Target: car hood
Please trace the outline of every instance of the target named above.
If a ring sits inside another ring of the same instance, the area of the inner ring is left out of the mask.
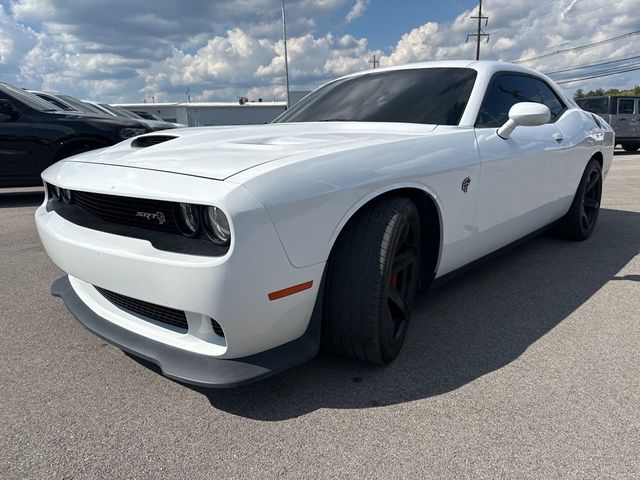
[[[346,122],[322,122],[324,123],[271,124],[248,126],[211,127],[179,129],[143,135],[108,148],[75,156],[68,160],[163,171],[223,180],[250,168],[287,157],[298,156],[301,160],[310,157],[407,139],[428,134],[434,130],[435,125]]]

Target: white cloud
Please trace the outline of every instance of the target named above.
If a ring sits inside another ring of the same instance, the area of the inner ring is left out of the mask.
[[[350,23],[363,15],[371,0],[356,0],[350,11],[348,13],[346,17],[346,23]]]
[[[270,99],[284,96],[284,51],[281,33],[279,2],[271,0],[221,0],[216,2],[157,0],[151,9],[146,1],[112,0],[108,10],[98,2],[66,2],[62,0],[16,0],[8,11],[0,7],[0,68],[4,80],[27,87],[68,92],[84,98],[112,101],[139,100],[153,96],[158,100],[183,100],[188,86],[194,99],[231,100],[240,95]],[[475,42],[465,42],[467,33],[473,30],[475,9],[469,9],[447,23],[428,22],[409,30],[399,37],[394,47],[386,51],[372,48],[369,39],[348,34],[348,26],[339,20],[348,8],[347,23],[359,17],[369,4],[368,0],[301,0],[287,2],[290,38],[288,44],[291,80],[294,89],[309,89],[338,76],[370,67],[369,60],[375,53],[383,66],[430,60],[474,58]],[[489,43],[481,46],[482,58],[505,60],[524,59],[544,53],[613,37],[639,28],[632,12],[638,0],[621,0],[611,3],[600,0],[491,0],[483,11],[490,18],[486,31],[492,35]],[[638,37],[625,40],[527,62],[527,66],[547,71],[636,54]],[[630,86],[640,82],[640,73],[632,72],[568,85],[569,89]],[[325,26],[340,22],[340,33],[331,33]],[[607,13],[607,22],[601,21],[604,9]]]
[[[36,45],[36,34],[32,29],[17,22],[5,11],[2,5],[0,5],[0,70],[3,75],[9,75],[16,72],[25,55]]]
[[[481,58],[508,61],[528,58],[574,46],[582,45],[617,36],[623,33],[637,30],[637,22],[631,13],[637,0],[621,0],[615,3],[609,3],[604,0],[562,0],[558,1],[550,0],[513,2],[509,0],[492,0],[482,12],[489,17],[489,24],[484,30],[491,35],[490,43],[481,43]],[[418,61],[463,58],[475,58],[475,41],[465,42],[466,33],[473,30],[474,25],[470,17],[478,12],[476,8],[461,13],[452,23],[427,23],[403,35],[391,53],[381,58],[381,65],[394,65]],[[638,37],[578,51],[555,55],[522,64],[544,72],[631,55],[637,52],[636,44]],[[640,83],[640,72],[631,72],[623,75],[567,84],[566,88],[572,92],[577,88],[624,87]],[[607,22],[602,22],[602,11],[607,10]]]

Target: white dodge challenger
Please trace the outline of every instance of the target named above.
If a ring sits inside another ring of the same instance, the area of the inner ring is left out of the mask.
[[[353,74],[325,84],[268,125],[182,129],[144,135],[101,150],[84,153],[56,163],[42,173],[47,196],[35,215],[39,235],[50,258],[67,274],[53,283],[52,290],[87,329],[123,350],[158,364],[166,376],[188,383],[209,386],[231,386],[254,381],[312,358],[321,346],[370,364],[385,364],[397,357],[405,338],[415,292],[508,245],[551,226],[568,239],[585,240],[592,234],[598,217],[603,179],[612,162],[614,133],[602,118],[582,110],[549,79],[534,71],[502,62],[447,61],[408,65]]]

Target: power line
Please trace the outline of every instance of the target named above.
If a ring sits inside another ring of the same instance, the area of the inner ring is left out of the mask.
[[[490,35],[485,33],[482,29],[482,20],[485,19],[485,28],[488,22],[488,17],[482,15],[482,0],[479,0],[479,4],[478,15],[470,17],[470,18],[478,20],[477,28],[477,32],[473,34],[467,34],[466,41],[467,43],[470,37],[476,37],[477,44],[476,45],[476,60],[479,60],[480,56],[480,43],[482,38],[486,37],[487,44],[488,43]]]
[[[613,72],[622,71],[629,68],[633,68],[637,66],[640,66],[640,62],[636,62],[625,65],[621,65],[613,67],[609,67],[599,70],[594,70],[582,73],[583,74],[577,74],[573,77],[567,77],[569,78],[579,78],[586,77],[599,74]],[[562,81],[568,79],[566,78],[558,80]]]
[[[640,70],[640,63],[616,69],[603,70],[598,72],[593,72],[587,75],[570,79],[561,80],[555,82],[558,84],[574,83],[575,82],[614,75],[619,74]]]
[[[376,54],[374,54],[372,59],[368,61],[373,65],[373,69],[375,69],[379,67],[380,63],[380,61],[376,59]]]
[[[640,58],[640,54],[636,56],[628,57],[620,57],[616,60],[611,60],[604,62],[592,64],[585,64],[561,70],[558,70],[550,72],[543,72],[547,75],[550,75],[572,71],[599,66],[626,61],[629,60]]]
[[[520,60],[515,60],[511,63],[521,63],[543,58],[546,58],[554,55],[571,51],[576,51],[585,49],[590,48],[601,45],[614,42],[623,38],[640,34],[640,30],[638,30],[600,41],[587,44],[575,47],[568,48],[559,50],[552,52],[546,53],[541,55]]]

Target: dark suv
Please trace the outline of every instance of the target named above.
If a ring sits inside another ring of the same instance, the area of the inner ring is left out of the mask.
[[[89,150],[109,146],[131,137],[152,131],[150,127],[136,120],[85,114],[77,112],[56,110],[53,105],[28,92],[4,83],[0,82],[0,187],[41,185],[40,173],[51,164],[63,158]]]

